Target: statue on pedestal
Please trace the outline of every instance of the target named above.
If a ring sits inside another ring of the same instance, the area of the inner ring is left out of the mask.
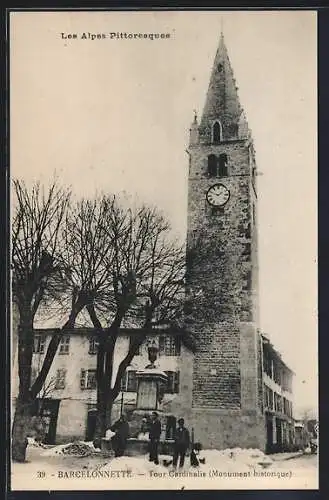
[[[149,362],[144,369],[137,372],[136,375],[138,381],[136,407],[133,413],[132,426],[137,431],[136,435],[138,438],[147,439],[150,417],[153,411],[161,412],[161,405],[164,395],[164,389],[167,382],[167,376],[159,367],[156,362],[159,349],[157,343],[157,338],[152,338],[148,346],[148,356]]]

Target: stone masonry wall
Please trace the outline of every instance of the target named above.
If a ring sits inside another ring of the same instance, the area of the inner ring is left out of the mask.
[[[241,384],[241,407],[243,415],[249,415],[257,412],[258,404],[258,365],[257,344],[258,334],[255,325],[251,323],[240,323],[240,362]]]
[[[229,409],[241,409],[241,367],[240,362],[241,336],[245,333],[240,327],[241,323],[252,322],[255,309],[253,301],[256,297],[253,292],[254,281],[253,276],[254,263],[252,257],[254,240],[251,228],[252,218],[249,145],[248,141],[233,141],[217,144],[203,144],[190,147],[191,158],[189,180],[188,216],[187,269],[187,315],[189,327],[193,332],[196,339],[197,348],[194,360],[193,381],[193,407],[203,407]],[[214,215],[206,200],[206,194],[209,187],[216,183],[223,183],[230,191],[230,197],[222,213]],[[225,153],[228,158],[228,176],[220,178],[207,177],[208,155]],[[255,401],[257,382],[257,368],[252,371],[253,380],[252,384],[253,400]],[[253,362],[256,363],[256,352],[252,351]]]
[[[203,316],[207,315],[206,322],[210,322],[208,315],[216,312],[212,322],[216,323],[226,318],[232,318],[232,307],[237,318],[243,321],[251,321],[253,313],[251,287],[252,282],[251,267],[252,242],[251,235],[251,216],[249,165],[249,157],[248,146],[244,141],[235,141],[231,143],[223,143],[219,145],[197,146],[190,148],[191,162],[189,181],[188,212],[187,267],[187,285],[188,291],[191,295],[191,303],[195,303],[198,310]],[[206,194],[209,187],[216,183],[223,183],[230,191],[230,198],[224,207],[224,213],[214,215],[206,200]],[[212,153],[218,155],[224,152],[228,157],[228,177],[218,178],[208,178],[207,173],[207,156]],[[207,310],[202,311],[203,300]]]
[[[236,409],[240,408],[241,403],[240,398],[241,391],[240,368],[240,333],[236,325],[229,323],[219,323],[216,325],[203,325],[198,336],[198,345],[194,359],[193,382],[193,407],[201,407]]]
[[[192,415],[188,422],[189,428],[193,429],[195,442],[201,442],[203,449],[212,448],[220,449],[240,447],[241,448],[257,448],[265,451],[266,438],[265,433],[265,421],[264,417],[259,416],[255,413],[248,415],[242,415],[240,411],[229,411],[213,410],[200,408],[193,410]]]

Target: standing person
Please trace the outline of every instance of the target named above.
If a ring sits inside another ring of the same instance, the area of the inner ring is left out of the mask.
[[[141,433],[145,434],[149,432],[149,420],[147,415],[145,415],[142,420],[141,429]]]
[[[149,428],[149,437],[150,441],[149,446],[149,461],[154,462],[157,466],[159,463],[158,452],[158,448],[161,432],[161,423],[156,412],[152,412],[150,425]]]
[[[179,466],[181,469],[184,465],[185,456],[186,452],[189,447],[190,443],[190,438],[188,429],[184,425],[184,419],[180,418],[178,421],[178,426],[175,431],[174,438],[174,448],[173,461],[173,465],[175,468],[179,457]]]
[[[119,457],[123,455],[126,447],[128,437],[130,432],[129,425],[125,416],[126,415],[121,415],[118,421],[116,421],[110,429],[110,430],[116,434],[111,438],[113,448],[115,455],[115,457]]]

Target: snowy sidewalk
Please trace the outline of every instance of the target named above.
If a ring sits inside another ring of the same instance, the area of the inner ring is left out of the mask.
[[[303,456],[303,451],[298,451],[296,452],[285,452],[272,454],[268,455],[273,461],[282,461],[291,459]]]

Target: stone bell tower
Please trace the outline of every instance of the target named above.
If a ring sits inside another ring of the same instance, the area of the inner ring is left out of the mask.
[[[258,330],[258,264],[257,241],[257,197],[255,153],[249,127],[238,97],[236,84],[222,33],[212,69],[204,110],[199,124],[196,114],[190,130],[188,192],[187,269],[186,291],[187,303],[186,313],[188,328],[194,332],[197,347],[193,365],[192,423],[201,441],[212,446],[241,446],[242,439],[246,440],[248,446],[262,446],[261,437],[263,424],[262,415],[262,387],[260,363],[260,344]]]

